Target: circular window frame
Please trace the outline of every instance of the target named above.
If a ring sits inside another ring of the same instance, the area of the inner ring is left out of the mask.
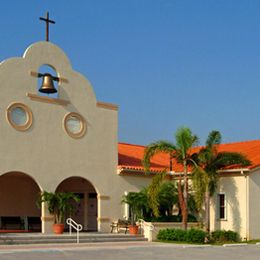
[[[63,120],[63,127],[66,133],[71,137],[77,139],[81,138],[85,135],[86,131],[86,122],[84,118],[84,117],[79,114],[74,112],[69,112],[71,113],[66,114]],[[81,125],[80,130],[79,132],[75,133],[71,132],[68,127],[67,125],[67,121],[72,117],[76,117],[80,122]]]
[[[6,117],[9,124],[15,129],[19,131],[24,131],[28,130],[31,126],[32,125],[33,117],[32,112],[30,108],[24,104],[22,103],[17,102],[10,104],[7,108],[6,113]],[[27,121],[22,125],[18,125],[13,121],[12,116],[12,111],[16,108],[20,108],[24,110],[27,116]]]

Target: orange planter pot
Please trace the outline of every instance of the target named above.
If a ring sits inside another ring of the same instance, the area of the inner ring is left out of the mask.
[[[64,224],[53,224],[53,230],[55,234],[62,234],[64,231]]]
[[[134,235],[138,234],[138,231],[139,229],[137,225],[130,225],[129,228],[129,233]]]

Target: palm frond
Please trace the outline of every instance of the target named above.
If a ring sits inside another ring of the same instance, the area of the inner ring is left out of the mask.
[[[155,217],[158,217],[159,215],[159,194],[160,188],[164,179],[166,175],[166,171],[164,171],[160,173],[155,175],[152,180],[151,184],[148,187],[147,193],[149,205],[151,208]]]
[[[193,153],[190,157],[191,160],[197,164],[195,165],[199,165],[200,163],[199,153]]]
[[[161,153],[159,152],[167,153],[171,156],[176,150],[176,149],[175,145],[170,142],[166,141],[158,141],[153,143],[152,143],[145,148],[143,160],[142,162],[145,170],[146,172],[149,171],[150,165],[150,161],[152,157],[156,154]]]
[[[208,176],[206,172],[200,167],[196,167],[193,169],[192,176],[192,180],[193,188],[195,192],[195,201],[198,208],[199,209],[201,209],[201,207],[204,201],[204,197],[208,184]]]
[[[243,154],[235,152],[219,152],[216,157],[214,161],[209,165],[206,167],[213,170],[214,169],[220,169],[229,166],[234,165],[247,166],[251,165],[251,162]]]
[[[212,147],[213,145],[217,145],[221,143],[221,138],[222,140],[221,133],[219,131],[215,130],[214,130],[210,132],[206,141],[206,146],[208,147]]]
[[[219,175],[215,172],[211,172],[213,173],[208,173],[209,179],[208,185],[208,189],[210,197],[212,197],[214,194],[217,188],[218,184]]]
[[[207,147],[204,147],[199,151],[198,156],[200,164],[200,165],[205,167],[206,165],[211,163],[214,160],[218,153],[216,147],[214,146],[208,147],[210,146],[205,146]]]
[[[183,159],[185,158],[190,148],[198,143],[198,137],[192,133],[192,132],[189,128],[185,127],[180,127],[182,128],[177,129],[175,136],[176,141],[176,145],[177,149],[181,151]]]

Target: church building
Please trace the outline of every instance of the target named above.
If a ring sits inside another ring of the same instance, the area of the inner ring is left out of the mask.
[[[118,105],[98,101],[90,83],[83,75],[74,70],[66,54],[56,45],[47,41],[34,43],[26,49],[22,57],[11,58],[0,63],[0,80],[1,84],[0,107],[0,138],[1,142],[0,157],[0,229],[7,230],[17,229],[36,230],[46,233],[52,232],[51,227],[54,220],[44,204],[38,209],[36,202],[41,191],[53,192],[58,191],[76,193],[81,199],[73,218],[79,223],[83,225],[84,230],[109,232],[111,222],[128,216],[128,209],[121,201],[124,194],[131,191],[138,191],[149,184],[153,175],[169,166],[169,159],[167,155],[162,154],[155,156],[152,160],[151,169],[152,175],[148,176],[144,174],[144,170],[141,162],[144,150],[144,146],[118,143]],[[246,142],[222,145],[220,149],[228,151],[236,151],[243,152],[253,162],[250,167],[243,169],[235,168],[224,170],[220,173],[220,183],[219,190],[212,202],[211,225],[213,229],[230,229],[238,231],[243,238],[260,238],[260,204],[259,200],[260,192],[260,141]],[[174,173],[182,173],[182,166],[176,165],[173,172],[168,170],[168,178],[174,178]]]

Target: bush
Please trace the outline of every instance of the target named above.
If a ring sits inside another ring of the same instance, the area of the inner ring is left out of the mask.
[[[180,229],[163,229],[165,230],[160,230],[157,236],[157,237],[159,240],[168,241],[186,241],[186,232],[184,230]]]
[[[170,216],[160,216],[156,218],[157,217],[149,217],[145,218],[145,221],[154,222],[181,222],[181,216],[176,215],[172,215]]]
[[[187,231],[186,240],[187,242],[196,243],[204,243],[206,235],[206,232],[202,231],[204,230],[194,229],[193,228]]]
[[[171,215],[169,216],[160,216],[156,218],[154,217],[145,217],[145,221],[152,222],[180,222],[182,221],[182,217],[179,215]],[[197,222],[197,220],[195,216],[189,214],[188,217],[188,222]]]
[[[157,239],[165,241],[169,241],[174,240],[174,234],[173,236],[174,232],[173,229],[165,229],[163,230],[159,230],[157,237]]]
[[[175,233],[174,231],[175,235],[175,241],[186,241],[186,236],[187,234],[185,233],[188,233],[184,230],[180,229],[174,229]]]
[[[165,230],[160,230],[157,236],[158,241],[159,240],[166,241],[178,241],[183,242],[200,243],[204,243],[205,238],[206,234],[204,231],[197,229],[191,229],[186,231],[181,229],[163,229]]]
[[[236,232],[229,230],[228,231],[222,230],[217,230],[211,233],[211,238],[212,242],[222,243],[225,242],[239,242],[240,240],[239,234]]]

